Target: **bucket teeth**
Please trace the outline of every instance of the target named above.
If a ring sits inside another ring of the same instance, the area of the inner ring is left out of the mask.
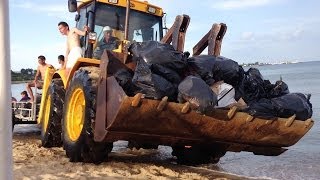
[[[189,102],[185,102],[187,103],[184,103],[184,105],[181,110],[181,113],[185,114],[186,113],[189,111],[190,107],[190,103]]]
[[[131,105],[131,106],[136,107],[138,106],[140,102],[142,97],[142,93],[137,93],[133,98]]]
[[[286,124],[285,125],[286,127],[290,127],[293,123],[296,117],[295,113],[294,115],[288,118]]]
[[[246,122],[252,122],[254,119],[254,117],[248,114],[247,119],[246,117]]]
[[[157,108],[158,111],[162,111],[166,105],[168,100],[168,98],[166,95],[165,98],[164,96],[158,105]]]
[[[234,106],[228,111],[227,115],[228,117],[228,119],[232,119],[235,114],[237,110],[237,108],[238,107]]]
[[[312,122],[313,124],[313,120],[309,118],[309,120],[308,118],[305,122],[305,127],[308,128],[311,124]]]
[[[265,123],[266,125],[274,123],[273,122],[273,120],[266,120]]]

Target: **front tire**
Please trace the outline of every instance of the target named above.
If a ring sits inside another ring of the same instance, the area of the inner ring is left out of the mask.
[[[64,104],[65,92],[62,80],[60,79],[53,79],[48,89],[47,95],[46,96],[43,117],[41,123],[42,121],[41,134],[41,138],[42,146],[45,147],[58,147],[62,146],[62,138],[61,140],[62,129],[61,125],[63,109]]]
[[[76,71],[70,83],[66,93],[63,128],[63,145],[67,155],[71,162],[89,162],[93,163],[98,164],[106,160],[108,153],[112,147],[112,143],[100,142],[95,142],[93,138],[94,138],[94,124],[96,112],[96,97],[98,81],[100,70],[96,67],[83,67]]]

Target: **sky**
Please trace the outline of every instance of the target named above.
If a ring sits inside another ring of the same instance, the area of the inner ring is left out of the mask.
[[[185,51],[191,52],[194,45],[207,33],[214,23],[225,23],[228,28],[223,40],[222,46],[221,55],[234,60],[240,64],[244,63],[259,62],[270,63],[284,61],[309,61],[320,60],[319,41],[320,43],[320,13],[319,9],[320,5],[320,1],[316,0],[300,1],[302,0],[202,0],[198,1],[184,0],[149,0],[149,3],[162,7],[165,13],[167,13],[166,20],[168,28],[172,25],[174,20],[177,15],[188,14],[191,18],[186,36]],[[23,68],[31,68],[36,69],[37,65],[37,56],[44,55],[48,63],[58,67],[57,56],[65,53],[66,37],[61,35],[56,25],[61,21],[66,21],[71,27],[75,25],[74,17],[77,14],[68,12],[67,5],[67,0],[9,0],[10,26],[11,70],[18,71]]]

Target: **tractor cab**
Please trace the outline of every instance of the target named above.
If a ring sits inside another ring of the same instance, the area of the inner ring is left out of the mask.
[[[121,0],[110,0],[84,1],[80,3],[71,0],[69,3],[69,11],[78,12],[76,16],[77,28],[81,29],[86,25],[91,29],[88,35],[81,39],[81,44],[84,50],[84,56],[89,58],[93,57],[94,52],[99,45],[99,42],[102,42],[104,37],[104,27],[109,27],[112,31],[112,36],[119,40],[118,47],[113,51],[120,52],[126,52],[126,47],[130,42],[142,42],[151,40],[154,41],[160,41],[163,37],[163,32],[162,19],[163,13],[161,8],[149,5],[147,2],[133,0],[129,1]]]

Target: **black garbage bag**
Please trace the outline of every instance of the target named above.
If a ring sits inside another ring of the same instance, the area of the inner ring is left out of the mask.
[[[223,80],[224,82],[233,86],[234,87],[238,86],[239,81],[243,78],[243,74],[244,72],[242,68],[236,61],[226,58],[222,56],[218,56],[216,59],[216,62],[213,71],[213,73],[215,81],[219,81]]]
[[[289,89],[287,84],[283,81],[282,80],[278,80],[275,84],[271,84],[270,80],[265,80],[258,69],[256,68],[251,68],[246,72],[244,74],[243,79],[242,79],[237,87],[235,87],[236,91],[236,99],[243,98],[247,104],[249,104],[257,101],[262,98],[266,98],[269,99],[277,97],[282,96],[289,93]]]
[[[265,87],[267,95],[267,98],[272,98],[281,96],[289,93],[289,89],[287,84],[284,81],[280,80],[276,81],[276,83],[275,84],[271,84],[269,80],[265,80]]]
[[[172,45],[155,41],[147,41],[142,43],[136,42],[132,44],[131,44],[129,48],[129,52],[134,55],[132,56],[135,58],[141,58],[149,65],[154,64],[158,64],[176,71],[177,72],[183,72],[186,67],[187,63],[186,61],[188,54],[189,53],[182,53],[175,50]]]
[[[138,92],[145,94],[146,99],[147,98],[156,99],[160,99],[164,97],[164,96],[168,96],[169,100],[176,100],[177,96],[177,90],[176,86],[175,86],[167,80],[159,75],[153,73],[147,63],[141,59],[137,61],[137,65],[135,71],[132,81],[133,84],[138,88],[140,88],[134,93],[140,93]]]
[[[133,96],[136,91],[138,91],[138,87],[135,86],[132,82],[132,80],[134,73],[132,70],[128,69],[119,69],[119,70],[115,72],[114,76],[117,81],[119,84],[123,89],[125,93],[129,96]]]
[[[267,96],[265,88],[265,82],[263,77],[257,68],[250,68],[244,75],[242,79],[236,88],[236,99],[238,99],[242,97],[244,101],[248,104],[253,103],[261,99],[262,98],[266,98]]]
[[[271,99],[267,99],[263,98],[258,101],[251,104],[246,110],[250,115],[266,119],[272,119],[277,117],[286,118],[293,116],[295,113],[297,119],[301,120],[305,120],[311,117],[313,112],[312,109],[312,105],[310,102],[310,95],[306,96],[304,94],[300,93],[291,93],[283,96]]]
[[[238,86],[239,81],[241,80],[243,75],[243,71],[242,67],[238,65],[238,63],[230,59],[221,56],[215,57],[217,56],[207,55],[200,55],[198,56],[194,56],[190,58],[188,58],[188,66],[190,71],[193,71],[197,73],[208,85],[212,85],[215,81],[219,81],[223,80],[224,82],[229,84],[235,87]]]
[[[259,100],[250,104],[250,105],[245,111],[247,112],[251,115],[255,117],[266,119],[277,119],[277,110],[273,103],[272,103],[271,99],[269,99],[263,98]]]
[[[187,61],[188,63],[188,69],[191,75],[199,77],[205,81],[209,86],[213,84],[215,81],[213,75],[213,71],[216,59],[216,57],[214,56],[204,55],[200,55],[198,56],[194,56],[190,58],[189,57]]]
[[[152,73],[154,73],[163,77],[167,80],[174,84],[178,85],[181,81],[181,78],[179,74],[173,70],[164,66],[163,66],[159,64],[152,64],[150,68],[151,68]]]
[[[132,80],[134,73],[134,72],[128,69],[119,69],[119,70],[115,72],[114,76],[117,81],[119,84],[119,85],[123,87],[127,85],[126,84]]]
[[[179,84],[178,89],[179,93],[178,97],[178,101],[181,103],[188,102],[191,104],[191,108],[197,112],[205,114],[210,112],[213,111],[214,107],[217,103],[217,97],[206,83],[201,79],[197,77],[193,76],[188,76]]]
[[[291,93],[280,97],[274,98],[273,97],[272,101],[275,106],[277,110],[279,118],[280,117],[287,118],[295,114],[296,115],[296,119],[303,120],[307,120],[305,119],[311,118],[313,112],[312,109],[312,105],[310,102],[310,95],[305,95],[301,93]]]

